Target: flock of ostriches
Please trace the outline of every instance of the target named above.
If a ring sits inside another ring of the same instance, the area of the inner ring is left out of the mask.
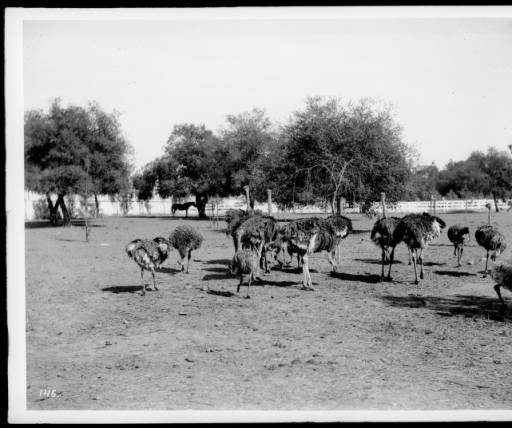
[[[266,273],[270,272],[269,257],[281,265],[289,263],[295,254],[303,273],[303,289],[313,290],[309,267],[309,258],[314,253],[326,251],[333,273],[337,268],[341,243],[352,231],[352,223],[350,219],[341,215],[335,215],[324,219],[316,217],[297,219],[280,226],[275,218],[257,213],[248,213],[242,210],[230,210],[226,215],[227,228],[225,233],[233,238],[235,254],[228,268],[229,273],[241,277],[237,289],[238,294],[244,275],[248,275],[247,290],[247,299],[252,281],[258,278],[258,273],[262,270]],[[402,242],[407,246],[409,253],[409,263],[414,265],[415,284],[419,283],[417,269],[418,263],[420,268],[419,278],[423,280],[423,253],[429,242],[439,237],[446,224],[442,219],[429,213],[409,214],[401,218],[395,217],[386,217],[385,208],[382,217],[376,221],[371,232],[371,240],[382,249],[382,261],[381,280],[392,280],[391,273],[396,245]],[[158,237],[151,240],[136,239],[126,246],[126,253],[141,267],[142,295],[145,295],[144,270],[150,271],[153,278],[154,289],[159,290],[156,286],[155,271],[167,258],[173,247],[179,252],[181,259],[179,263],[182,271],[188,271],[192,251],[199,248],[203,240],[202,236],[191,226],[177,226],[168,238]],[[488,223],[477,228],[475,235],[476,242],[486,250],[485,278],[488,272],[488,261],[490,256],[493,262],[506,248],[505,236],[490,222],[491,205],[487,203],[488,215]],[[490,273],[496,284],[494,288],[504,309],[505,304],[500,291],[500,286],[512,291],[512,263],[494,263]],[[470,230],[467,226],[456,224],[448,228],[448,237],[454,246],[454,254],[460,267],[464,246],[470,237]],[[385,264],[390,264],[385,278]]]

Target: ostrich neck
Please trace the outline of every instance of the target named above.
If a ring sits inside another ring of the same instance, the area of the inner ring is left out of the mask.
[[[491,222],[491,209],[489,209],[488,212],[488,223],[490,226]]]

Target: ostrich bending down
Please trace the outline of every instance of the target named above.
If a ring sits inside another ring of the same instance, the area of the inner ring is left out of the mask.
[[[352,225],[350,219],[342,216],[334,216],[325,220],[316,217],[300,219],[292,221],[283,227],[280,232],[282,241],[286,242],[291,247],[292,251],[297,253],[302,256],[303,284],[303,289],[314,290],[311,286],[312,282],[309,270],[309,258],[311,254],[322,251],[327,251],[328,255],[328,260],[332,267],[332,271],[336,271],[336,264],[334,257],[341,240],[349,234],[352,229]]]
[[[159,267],[167,258],[171,250],[171,246],[169,242],[163,238],[158,237],[153,240],[146,240],[136,239],[128,244],[125,249],[127,255],[139,265],[141,269],[142,291],[141,295],[145,295],[145,291],[146,287],[144,282],[143,275],[144,270],[148,270],[151,271],[155,290],[159,290],[156,285],[155,273],[154,269]]]
[[[177,210],[182,211],[186,211],[186,217],[188,217],[188,209],[192,206],[196,207],[196,206],[195,202],[186,202],[188,203],[179,204],[173,203],[171,208],[173,216],[175,215],[175,213]]]
[[[394,232],[393,237],[394,244],[391,251],[388,279],[392,280],[390,273],[394,258],[394,252],[397,244],[403,241],[407,246],[411,252],[412,260],[414,266],[415,278],[415,284],[419,283],[418,279],[416,263],[420,262],[420,279],[424,278],[423,265],[423,260],[422,256],[424,248],[426,248],[429,242],[440,236],[442,230],[446,225],[444,221],[438,217],[426,213],[421,214],[410,214],[403,217],[397,225]]]
[[[457,258],[457,267],[461,267],[461,259],[463,252],[465,243],[469,240],[470,234],[469,227],[458,224],[450,226],[447,232],[448,239],[453,243],[454,247],[454,254]]]
[[[270,216],[255,215],[246,218],[239,223],[234,229],[232,234],[236,249],[244,248],[256,250],[260,258],[262,267],[266,273],[270,272],[268,265],[267,254],[268,250],[275,245],[278,235],[279,227],[276,220]]]
[[[190,226],[183,225],[176,227],[169,237],[170,244],[179,252],[181,259],[178,263],[181,267],[182,273],[185,269],[184,262],[186,256],[187,258],[186,273],[189,273],[189,267],[192,251],[198,249],[201,245],[203,239],[202,235]]]
[[[507,246],[505,236],[499,232],[497,228],[491,225],[491,206],[488,202],[486,206],[488,210],[488,224],[478,227],[475,233],[475,238],[478,244],[486,250],[486,260],[485,271],[483,276],[486,277],[488,272],[488,266],[489,254],[491,254],[491,260],[494,262],[499,255],[505,250]]]

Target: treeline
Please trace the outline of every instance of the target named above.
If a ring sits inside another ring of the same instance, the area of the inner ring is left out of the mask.
[[[309,97],[303,108],[294,112],[286,124],[274,124],[261,109],[226,116],[226,122],[217,133],[202,125],[188,123],[176,125],[167,140],[162,155],[131,176],[130,154],[132,149],[122,134],[117,113],[106,114],[93,102],[86,108],[71,106],[63,108],[58,100],[53,102],[48,113],[38,110],[25,113],[25,171],[27,188],[47,195],[50,211],[55,218],[58,206],[67,217],[64,196],[70,194],[94,195],[105,194],[122,199],[134,192],[139,200],[151,199],[155,187],[162,198],[194,196],[200,216],[205,216],[206,205],[210,198],[242,194],[248,186],[251,202],[266,199],[267,189],[272,189],[273,200],[283,208],[297,204],[328,204],[333,212],[339,212],[342,199],[367,206],[385,192],[388,200],[408,200],[428,199],[432,196],[465,197],[490,196],[504,198],[510,196],[512,188],[512,158],[508,152],[500,152],[492,148],[486,153],[475,152],[465,161],[451,162],[440,172],[436,166],[418,166],[414,164],[415,154],[410,146],[403,142],[400,127],[396,122],[391,108],[368,99],[345,103],[336,98]],[[57,204],[52,204],[50,193],[58,194]]]

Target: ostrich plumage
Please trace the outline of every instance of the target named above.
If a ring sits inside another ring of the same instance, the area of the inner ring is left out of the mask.
[[[240,277],[240,281],[237,288],[237,293],[238,293],[243,282],[243,274],[248,275],[247,293],[246,298],[249,298],[249,291],[252,281],[257,278],[260,257],[257,251],[252,249],[240,249],[235,254],[227,270],[232,274]]]
[[[461,267],[461,260],[464,248],[465,243],[469,240],[470,236],[470,232],[469,227],[460,224],[456,224],[449,227],[447,233],[448,238],[454,246],[454,255],[457,256],[457,267]]]
[[[424,278],[423,265],[423,250],[427,247],[429,242],[439,237],[441,234],[442,229],[446,227],[446,223],[440,218],[425,212],[421,214],[410,214],[403,217],[397,225],[393,235],[394,245],[391,250],[388,277],[391,280],[391,269],[394,258],[394,252],[397,244],[403,241],[410,251],[412,260],[414,266],[415,280],[415,284],[418,284],[418,277],[416,263],[420,262],[420,279]]]
[[[488,265],[489,255],[493,263],[499,255],[505,250],[507,246],[505,237],[497,228],[489,224],[478,227],[475,233],[475,238],[478,244],[486,250],[486,261],[484,277],[486,277],[488,270]]]
[[[245,248],[256,250],[260,256],[262,266],[266,272],[269,272],[267,257],[267,253],[271,246],[274,246],[278,238],[279,226],[276,220],[270,216],[254,215],[244,219],[233,230],[233,237],[236,249]]]
[[[494,288],[504,308],[505,307],[505,303],[501,295],[500,286],[512,292],[512,263],[508,262],[501,262],[495,264],[492,268],[490,274],[496,283]]]
[[[351,219],[338,215],[323,219],[314,217],[299,219],[290,222],[281,228],[280,235],[281,240],[286,243],[292,252],[297,253],[302,257],[303,283],[303,289],[313,289],[311,286],[312,282],[309,270],[309,258],[311,254],[323,251],[327,251],[329,263],[332,265],[332,271],[336,271],[337,267],[334,257],[342,239],[344,239],[352,230],[352,226]]]
[[[156,284],[155,273],[154,269],[159,267],[167,258],[171,249],[170,243],[164,238],[159,237],[153,240],[143,239],[137,239],[130,242],[125,248],[127,255],[138,264],[141,269],[142,293],[143,296],[145,293],[145,286],[143,276],[144,270],[150,270],[153,278],[154,289],[158,290]]]
[[[187,257],[186,273],[189,273],[189,267],[192,251],[197,249],[201,246],[203,239],[202,235],[192,227],[187,225],[179,225],[171,233],[169,237],[169,242],[179,253],[181,258],[178,262],[182,272],[185,270],[184,261]]]
[[[372,229],[370,238],[376,245],[380,247],[382,251],[381,256],[381,282],[384,277],[384,264],[390,261],[390,249],[396,246],[394,235],[395,230],[401,219],[397,217],[385,217],[376,221]]]

